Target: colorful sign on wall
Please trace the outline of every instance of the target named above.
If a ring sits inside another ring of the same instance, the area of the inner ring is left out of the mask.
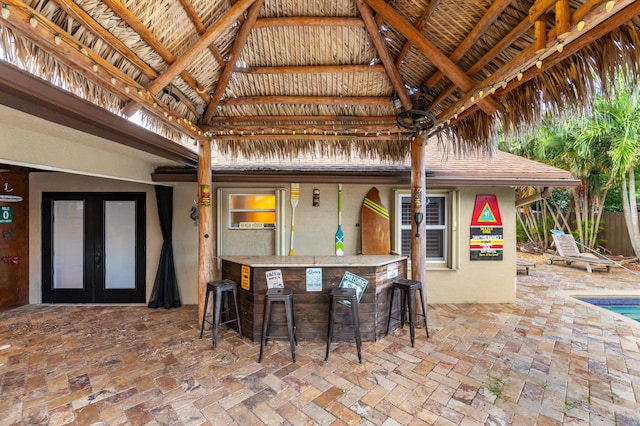
[[[503,238],[503,226],[498,203],[496,195],[476,195],[476,199],[472,216],[470,232],[470,260],[503,260],[504,239]]]

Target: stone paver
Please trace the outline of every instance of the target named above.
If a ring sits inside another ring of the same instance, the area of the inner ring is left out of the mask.
[[[328,361],[324,361],[325,342],[299,341],[297,362],[292,364],[287,342],[271,342],[262,364],[256,363],[259,345],[223,328],[217,350],[212,350],[210,338],[200,340],[196,306],[155,310],[140,306],[93,306],[31,305],[0,313],[0,425],[124,424],[201,425],[289,424],[294,425],[336,424],[347,425],[562,425],[640,425],[640,324],[578,301],[570,295],[626,292],[640,297],[640,278],[622,269],[588,274],[584,269],[539,263],[529,275],[518,275],[517,302],[512,304],[429,305],[429,340],[423,330],[417,330],[415,348],[410,346],[407,326],[376,342],[363,343],[363,364],[358,363],[351,344],[340,342],[332,351]]]

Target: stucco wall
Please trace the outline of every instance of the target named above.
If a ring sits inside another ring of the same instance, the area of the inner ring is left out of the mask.
[[[460,189],[460,208],[458,230],[459,263],[457,270],[427,268],[427,296],[430,303],[507,303],[515,301],[516,253],[514,192],[512,188],[480,188]],[[300,184],[300,195],[296,210],[295,233],[295,255],[334,255],[334,237],[338,222],[337,207],[337,184]],[[174,185],[174,247],[177,273],[183,304],[197,303],[197,229],[189,217],[189,210],[197,195],[197,184],[180,184]],[[504,249],[502,261],[470,261],[469,240],[471,219],[476,194],[493,194],[497,196],[504,229]],[[342,226],[345,237],[345,255],[357,255],[360,249],[360,214],[362,202],[371,185],[343,185],[343,205]],[[377,185],[384,206],[392,210],[394,185]],[[285,201],[286,211],[286,242],[288,251],[291,214],[290,200]],[[312,191],[315,187],[320,190],[320,207],[312,207]],[[255,185],[252,187],[281,187],[286,189],[288,195],[289,185]],[[248,185],[228,185],[223,187],[248,187]],[[214,185],[213,194],[219,186]],[[216,220],[214,205],[213,214]],[[249,240],[247,246],[252,246]]]
[[[514,193],[512,188],[469,188],[460,190],[460,208],[458,230],[459,265],[457,269],[427,269],[427,295],[429,303],[506,303],[515,301],[515,280],[516,274]],[[153,186],[149,185],[63,173],[32,173],[30,180],[30,303],[41,303],[41,192],[147,192],[147,265],[146,280],[148,301],[152,290],[162,244]],[[297,255],[334,255],[334,237],[338,221],[336,184],[301,184],[299,201],[296,212],[295,246]],[[193,183],[175,183],[174,188],[174,209],[173,244],[176,270],[182,304],[196,304],[198,299],[197,283],[198,229],[188,216],[197,196],[197,185]],[[504,252],[502,261],[469,261],[469,235],[472,212],[476,194],[497,194],[504,227]],[[356,255],[360,249],[360,214],[362,201],[372,185],[343,185],[343,210],[342,225],[345,236],[345,255]],[[377,185],[385,207],[392,211],[394,185]],[[289,198],[285,201],[286,211],[286,243],[288,249],[291,212]],[[312,207],[312,191],[315,187],[320,190],[320,207]],[[282,187],[288,190],[290,185],[259,185],[263,187]],[[236,187],[249,187],[245,184]],[[216,221],[214,205],[213,214]]]

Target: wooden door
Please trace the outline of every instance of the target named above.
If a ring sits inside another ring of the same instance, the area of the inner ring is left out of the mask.
[[[13,168],[0,165],[0,311],[24,305],[29,303],[28,254],[28,172]]]

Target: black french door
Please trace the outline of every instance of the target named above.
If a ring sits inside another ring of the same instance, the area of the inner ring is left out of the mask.
[[[144,303],[146,295],[145,285],[146,273],[145,259],[146,245],[146,193],[43,193],[42,206],[42,303]]]

